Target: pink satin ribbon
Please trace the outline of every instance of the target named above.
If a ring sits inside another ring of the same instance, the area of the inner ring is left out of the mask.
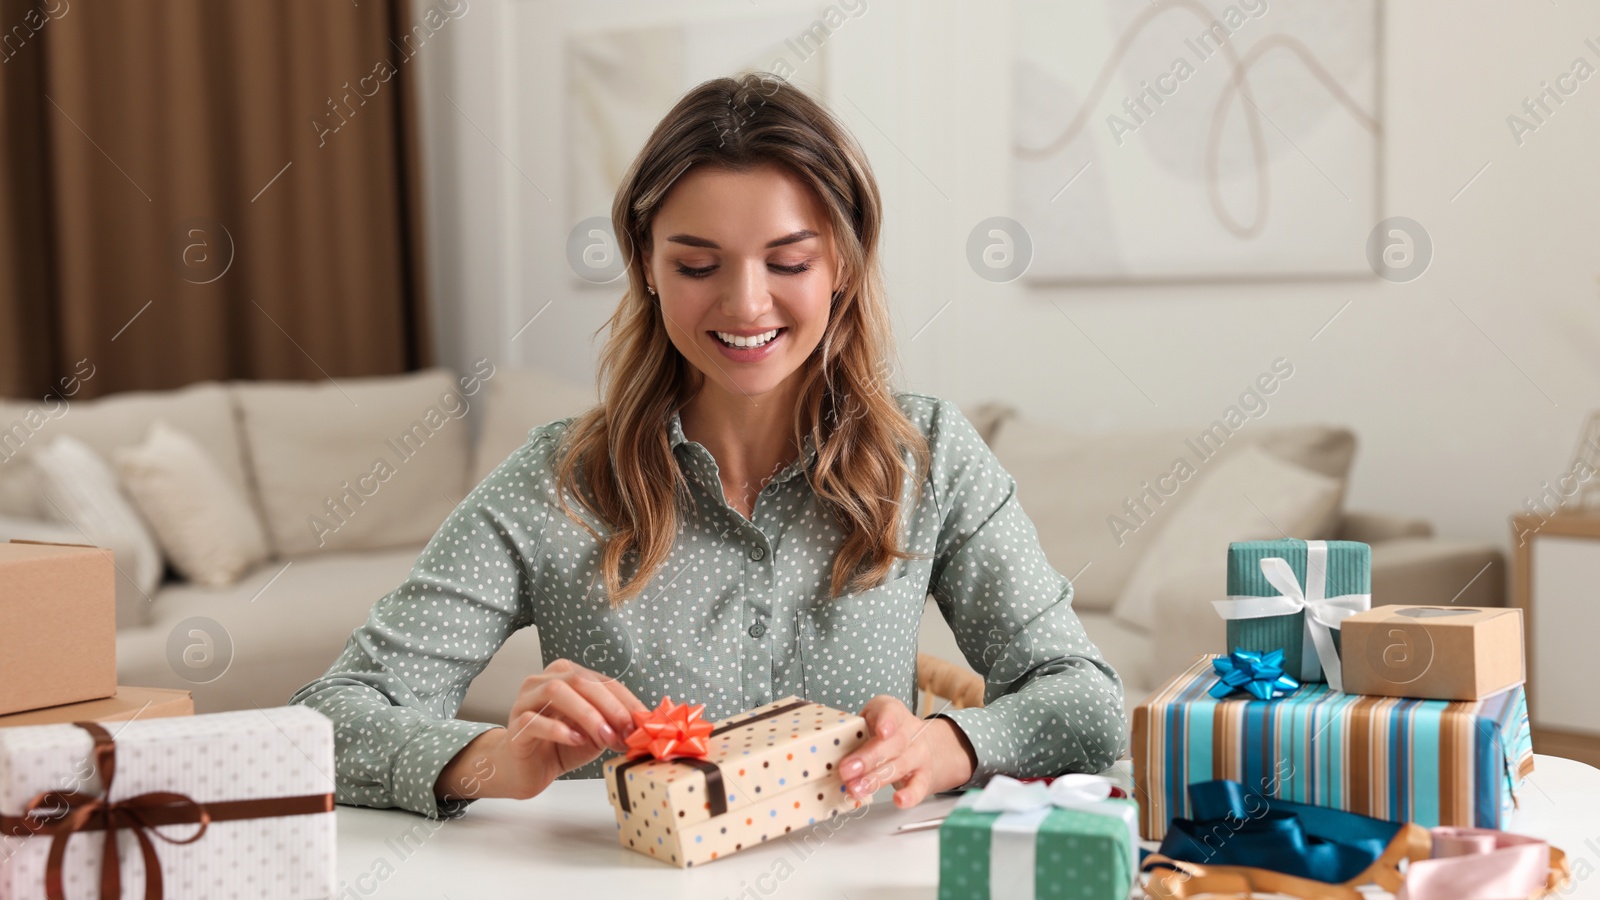
[[[1546,842],[1533,838],[1485,829],[1441,827],[1432,829],[1432,859],[1411,862],[1397,900],[1522,900],[1537,895],[1545,889],[1550,865],[1550,848]]]

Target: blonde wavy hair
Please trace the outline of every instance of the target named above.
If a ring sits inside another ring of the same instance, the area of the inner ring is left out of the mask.
[[[581,414],[563,434],[556,448],[557,500],[564,513],[603,542],[601,573],[613,608],[638,595],[671,553],[682,517],[694,512],[689,484],[670,447],[667,423],[694,396],[696,371],[671,342],[659,305],[645,290],[644,252],[651,248],[651,224],[674,182],[695,166],[712,166],[738,172],[775,164],[808,185],[828,212],[844,281],[833,297],[826,332],[799,374],[803,380],[792,426],[797,447],[809,433],[817,450],[815,466],[805,474],[816,494],[847,535],[834,561],[830,587],[833,596],[879,584],[897,559],[926,559],[899,546],[900,483],[913,467],[901,453],[911,452],[918,500],[931,463],[927,440],[895,402],[883,363],[894,356],[893,334],[877,257],[882,218],[880,195],[865,155],[840,122],[805,92],[766,72],[706,81],[688,92],[660,122],[630,166],[616,194],[611,216],[620,249],[628,258],[628,287],[615,312],[595,335],[609,328],[596,375],[601,403]],[[564,498],[569,493],[611,530],[608,538],[575,513]]]

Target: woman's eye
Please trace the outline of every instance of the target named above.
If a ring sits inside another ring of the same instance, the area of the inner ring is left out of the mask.
[[[693,278],[706,278],[717,268],[716,264],[703,267],[690,267],[678,262],[676,269],[679,274]],[[791,265],[784,265],[776,263],[770,263],[769,268],[781,274],[796,275],[803,273],[812,269],[809,261]]]

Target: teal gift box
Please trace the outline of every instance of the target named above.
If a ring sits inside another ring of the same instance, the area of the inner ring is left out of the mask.
[[[982,791],[967,791],[939,827],[940,863],[939,900],[1111,900],[1125,900],[1138,879],[1137,804],[1131,800],[1107,796],[1110,780],[1095,775],[1068,775],[1055,779],[1050,787],[996,775]],[[1090,785],[1089,792],[1100,799],[1086,798],[1083,785]],[[1006,807],[995,811],[985,811],[986,806]],[[1044,800],[1053,793],[1055,801]]]
[[[1284,650],[1285,670],[1301,682],[1328,682],[1335,691],[1342,688],[1338,674],[1338,623],[1347,616],[1371,607],[1371,552],[1369,544],[1351,541],[1311,541],[1291,539],[1232,542],[1227,551],[1227,600],[1215,604],[1227,622],[1226,651],[1238,649],[1263,652]]]

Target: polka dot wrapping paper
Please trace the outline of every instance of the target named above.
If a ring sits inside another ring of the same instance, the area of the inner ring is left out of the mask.
[[[263,801],[333,794],[333,724],[309,707],[293,706],[103,724],[114,745],[114,767],[109,801],[119,804],[152,791],[184,794],[196,802],[225,808],[228,801]],[[190,844],[175,844],[150,836],[160,862],[164,898],[253,898],[332,897],[336,894],[335,817],[330,801],[325,812],[210,822],[202,837]],[[0,819],[11,821],[42,791],[74,791],[94,797],[105,796],[90,731],[69,723],[0,729]],[[53,835],[28,833],[0,835],[0,900],[31,900],[45,897],[46,866]],[[98,899],[105,832],[85,829],[69,836],[61,872],[66,895],[71,900]],[[116,832],[122,898],[144,898],[147,875],[136,834],[126,827]],[[183,841],[197,830],[194,824],[168,824],[149,831]]]
[[[699,865],[791,832],[802,832],[828,819],[851,812],[872,800],[851,798],[837,772],[838,763],[870,736],[863,717],[790,696],[715,724],[704,760],[610,757],[602,769],[616,816],[619,844],[680,868]],[[708,785],[721,781],[720,797],[708,796]]]
[[[939,828],[940,853],[939,900],[1005,900],[1009,897],[1029,897],[1044,900],[1127,900],[1138,874],[1129,863],[1130,826],[1112,815],[1073,809],[1053,809],[1036,824],[1032,872],[1008,871],[1003,867],[991,872],[991,862],[1004,858],[994,850],[997,840],[1028,838],[1025,834],[999,834],[1003,830],[1017,830],[1003,821],[1004,813],[978,812],[959,802]],[[1132,799],[1107,799],[1104,804],[1138,807]],[[998,881],[1006,893],[996,893],[993,888]]]

